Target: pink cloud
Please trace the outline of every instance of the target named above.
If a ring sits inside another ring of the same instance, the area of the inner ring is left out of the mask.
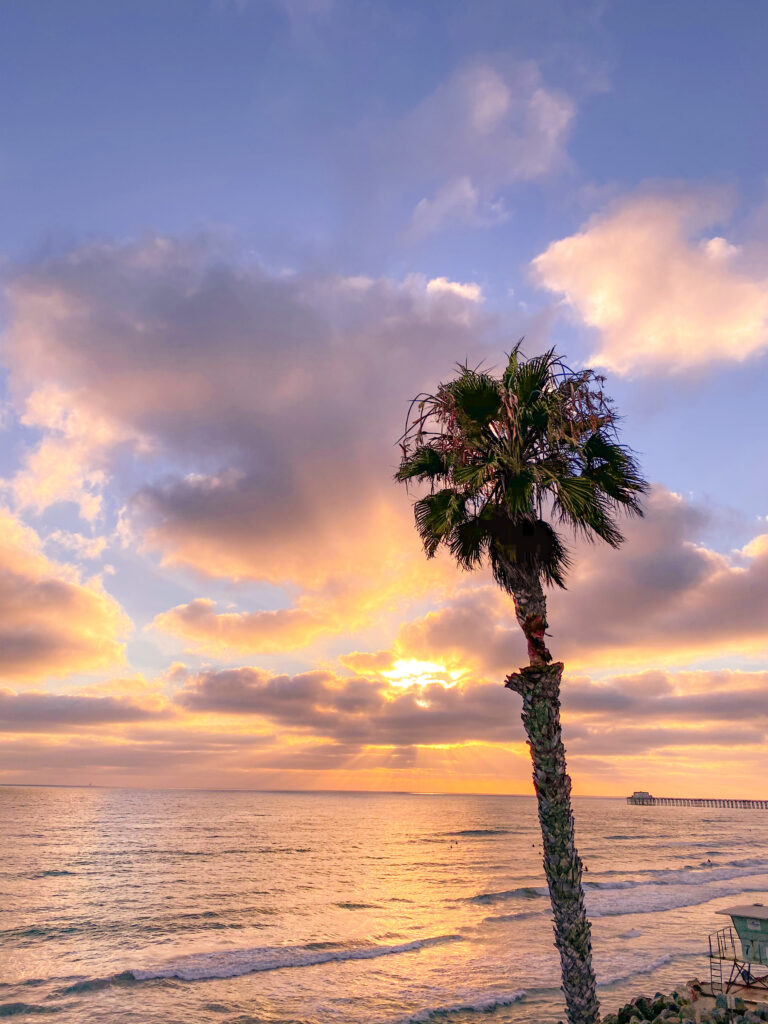
[[[701,239],[702,229],[722,219],[726,209],[716,195],[678,192],[641,194],[624,199],[589,221],[578,233],[552,243],[532,264],[535,279],[544,287],[562,297],[584,323],[598,332],[599,343],[589,360],[623,374],[664,371],[678,371],[718,361],[743,361],[768,347],[768,280],[741,266],[738,249],[719,236]]]
[[[94,245],[20,271],[9,288],[10,322],[5,348],[17,408],[37,410],[33,420],[42,433],[39,445],[25,456],[31,468],[53,449],[65,423],[99,425],[77,433],[99,440],[78,450],[80,490],[96,496],[98,482],[106,483],[121,451],[134,458],[134,475],[147,480],[128,501],[122,525],[123,536],[133,531],[161,553],[166,564],[186,565],[213,576],[292,582],[315,589],[374,575],[394,583],[406,561],[420,559],[407,505],[390,484],[406,400],[451,367],[456,351],[473,357],[483,351],[477,340],[491,323],[470,293],[428,286],[427,280],[394,281],[307,275],[273,276],[260,269],[240,266],[205,245],[156,238],[125,246]],[[42,494],[39,473],[27,487],[39,506],[77,493]],[[45,419],[43,395],[54,395],[67,416]]]

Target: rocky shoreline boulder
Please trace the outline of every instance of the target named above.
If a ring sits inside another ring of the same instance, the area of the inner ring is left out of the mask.
[[[768,990],[766,994],[766,1002],[747,1005],[741,998],[720,994],[715,999],[702,997],[699,982],[692,982],[685,993],[676,990],[668,995],[657,992],[653,997],[639,996],[624,1005],[617,1012],[604,1015],[602,1024],[683,1024],[690,1021],[699,1024],[768,1024]]]

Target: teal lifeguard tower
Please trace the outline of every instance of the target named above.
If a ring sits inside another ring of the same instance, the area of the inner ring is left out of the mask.
[[[710,978],[713,992],[730,992],[733,988],[768,990],[768,906],[761,904],[744,904],[721,910],[716,913],[731,917],[732,923],[709,936]]]

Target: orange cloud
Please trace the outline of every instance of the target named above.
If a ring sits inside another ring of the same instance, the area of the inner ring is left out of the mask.
[[[389,650],[382,650],[374,652],[364,652],[354,651],[340,657],[340,662],[356,673],[362,674],[371,673],[379,674],[384,671],[392,669],[396,657],[395,653]]]
[[[247,613],[217,613],[215,601],[199,598],[187,604],[177,606],[157,616],[152,623],[154,627],[169,634],[189,640],[193,649],[216,653],[231,651],[251,651],[272,652],[302,647],[319,634],[339,627],[332,619],[325,620],[309,611],[293,608]]]
[[[600,333],[600,344],[589,360],[621,373],[648,372],[661,368],[677,371],[719,360],[742,361],[768,347],[768,281],[753,276],[740,266],[738,249],[719,236],[699,241],[702,228],[720,219],[724,209],[714,196],[649,194],[628,198],[588,222],[580,232],[551,244],[532,264],[536,279],[543,287],[562,295],[581,319]]]
[[[189,650],[221,655],[231,651],[270,653],[304,648],[319,637],[327,638],[368,627],[374,621],[381,627],[387,624],[387,616],[404,614],[408,606],[428,594],[434,598],[447,595],[456,587],[458,580],[455,568],[446,556],[426,563],[410,522],[409,510],[405,507],[400,514],[393,512],[392,519],[398,528],[389,528],[387,548],[373,544],[365,526],[361,535],[351,540],[347,559],[342,566],[327,565],[326,572],[336,571],[336,577],[325,579],[319,588],[305,587],[293,606],[277,610],[219,611],[214,601],[203,597],[175,607],[155,617],[151,626],[165,633],[188,640]],[[359,544],[362,549],[357,560],[359,576],[355,574],[348,555],[357,553]],[[268,572],[269,562],[260,564],[262,572]],[[336,543],[343,548],[342,538],[338,536]]]
[[[0,606],[3,610],[0,625],[0,646],[4,679],[41,679],[48,676],[90,671],[124,661],[124,637],[131,624],[115,600],[106,593],[98,580],[81,581],[73,567],[54,563],[42,553],[40,537],[7,510],[0,508]]]

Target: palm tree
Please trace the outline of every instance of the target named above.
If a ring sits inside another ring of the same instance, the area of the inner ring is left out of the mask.
[[[592,1024],[599,1019],[589,926],[583,900],[582,865],[575,846],[570,791],[559,717],[562,663],[553,661],[546,644],[547,616],[544,585],[563,586],[570,559],[557,527],[618,548],[623,539],[616,522],[619,511],[642,516],[641,497],[648,488],[631,450],[618,442],[614,407],[602,390],[605,379],[590,369],[572,370],[552,350],[530,359],[524,358],[517,344],[501,377],[461,364],[457,375],[432,394],[421,394],[411,404],[401,445],[403,458],[395,479],[429,483],[429,493],[414,502],[415,521],[428,558],[445,544],[463,569],[473,569],[488,561],[496,583],[514,598],[516,618],[526,638],[530,664],[507,676],[505,685],[523,696],[522,717],[532,755],[534,784],[543,839],[544,867],[553,908],[555,941],[561,960],[563,987],[570,1024]]]

